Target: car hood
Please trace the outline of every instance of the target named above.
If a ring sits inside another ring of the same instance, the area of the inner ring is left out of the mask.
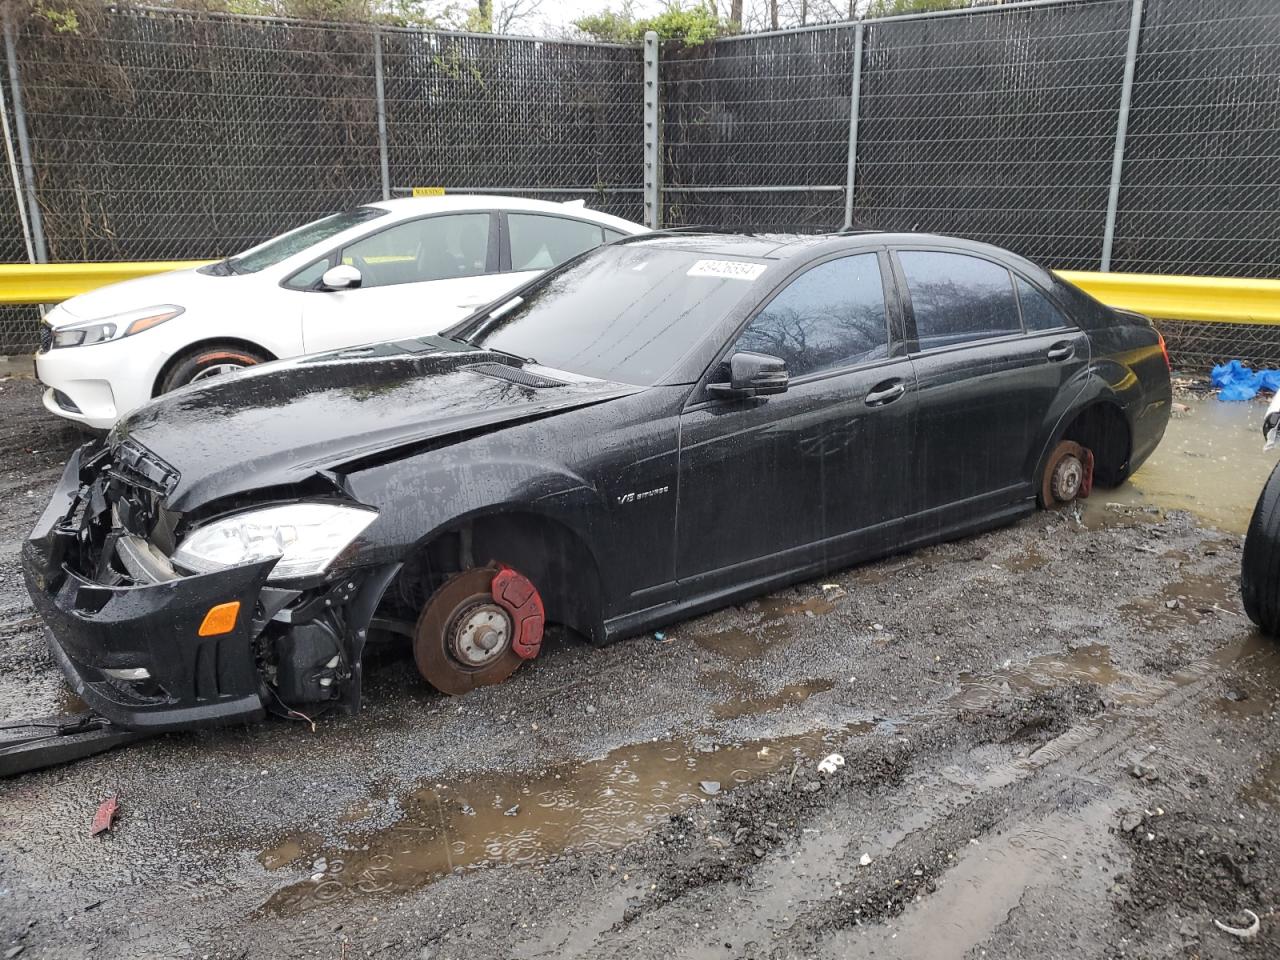
[[[199,273],[193,268],[165,272],[116,283],[73,297],[62,303],[48,313],[47,320],[54,328],[78,322],[106,317],[123,312],[160,304],[172,304],[189,307],[210,295],[210,287],[221,282],[225,289],[227,281],[235,282],[235,277],[217,277]]]
[[[110,436],[112,445],[130,440],[154,454],[176,474],[165,502],[169,508],[181,512],[238,493],[295,483],[351,468],[359,461],[460,434],[586,406],[639,392],[642,388],[521,364],[509,357],[471,348],[435,336],[416,340],[371,345],[266,364],[175,391],[148,404],[117,425]]]

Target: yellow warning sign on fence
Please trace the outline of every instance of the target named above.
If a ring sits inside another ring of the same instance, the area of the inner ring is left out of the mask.
[[[436,197],[445,195],[445,188],[438,186],[416,186],[412,188],[412,197]]]

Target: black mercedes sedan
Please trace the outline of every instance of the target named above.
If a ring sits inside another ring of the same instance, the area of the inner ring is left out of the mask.
[[[810,237],[671,232],[626,239],[588,253],[487,306],[441,336],[382,343],[265,365],[163,396],[76,453],[24,550],[25,573],[56,659],[79,695],[123,728],[156,731],[360,705],[362,657],[371,638],[410,645],[420,673],[450,695],[502,680],[539,652],[546,623],[563,623],[599,645],[867,559],[984,530],[1125,479],[1161,441],[1171,406],[1169,366],[1162,339],[1146,318],[1109,309],[1027,260],[991,246],[936,235],[868,233]]]

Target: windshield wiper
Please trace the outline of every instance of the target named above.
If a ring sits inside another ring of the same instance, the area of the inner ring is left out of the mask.
[[[523,297],[514,296],[489,312],[486,317],[464,341],[473,346],[480,347],[481,345],[475,341],[494,327],[497,321],[524,302]]]

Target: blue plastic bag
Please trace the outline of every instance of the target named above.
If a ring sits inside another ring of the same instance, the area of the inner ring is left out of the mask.
[[[1260,390],[1274,393],[1280,390],[1280,370],[1270,369],[1262,369],[1256,372],[1236,358],[1227,363],[1218,365],[1212,368],[1210,379],[1213,386],[1219,388],[1218,398],[1222,401],[1245,401],[1253,399]]]

